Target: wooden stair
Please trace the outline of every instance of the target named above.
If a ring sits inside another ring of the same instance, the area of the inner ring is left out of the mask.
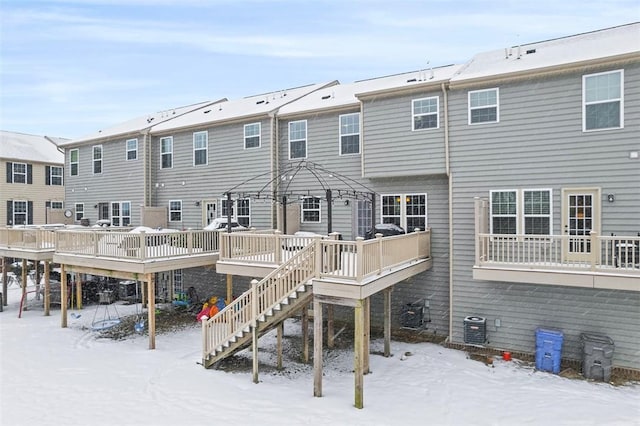
[[[260,281],[253,283],[251,288],[237,298],[212,318],[203,321],[203,364],[205,368],[210,368],[220,361],[251,345],[254,328],[259,337],[307,306],[313,300],[312,281],[315,271],[315,243],[311,243]]]

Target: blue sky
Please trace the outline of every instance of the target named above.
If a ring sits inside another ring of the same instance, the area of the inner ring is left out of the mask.
[[[225,97],[231,99],[314,83],[336,80],[346,82],[468,61],[475,53],[610,27],[640,20],[640,7],[637,0],[539,0],[535,1],[477,0],[457,1],[435,0],[40,0],[0,0],[0,129],[42,135],[76,138],[147,113]]]

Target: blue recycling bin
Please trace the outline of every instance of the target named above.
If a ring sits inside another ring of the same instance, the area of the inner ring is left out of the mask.
[[[563,335],[562,331],[549,329],[538,328],[536,331],[536,369],[542,371],[547,371],[557,375],[560,371],[563,340]]]

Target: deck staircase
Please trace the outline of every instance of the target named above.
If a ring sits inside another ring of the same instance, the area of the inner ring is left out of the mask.
[[[260,281],[254,281],[251,288],[230,303],[215,316],[204,321],[202,325],[203,351],[203,365],[207,368],[214,367],[216,363],[250,345],[252,341],[253,331],[257,332],[258,337],[270,330],[309,304],[313,297],[311,282],[316,272],[316,262],[317,242],[312,242]]]

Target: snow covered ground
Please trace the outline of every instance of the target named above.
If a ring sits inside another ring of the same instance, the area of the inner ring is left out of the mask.
[[[515,360],[509,362],[498,360],[491,366],[469,359],[466,353],[427,343],[416,344],[392,342],[393,357],[387,358],[372,353],[370,360],[372,373],[365,377],[364,410],[354,408],[353,350],[326,351],[322,398],[313,397],[313,367],[286,358],[284,372],[275,371],[275,333],[264,336],[260,342],[261,371],[259,384],[253,384],[250,372],[228,372],[204,369],[200,364],[200,328],[196,325],[183,331],[157,335],[157,350],[147,350],[148,340],[143,334],[119,341],[102,338],[88,329],[96,310],[91,305],[80,312],[71,311],[68,329],[60,328],[60,310],[54,309],[51,316],[45,317],[41,308],[30,309],[18,319],[20,289],[13,285],[9,289],[9,305],[0,315],[0,426],[40,425],[136,426],[288,425],[640,425],[640,384],[615,387],[608,384],[568,379],[533,369],[529,364]],[[300,321],[290,320],[285,324],[285,344],[291,345],[300,333]],[[136,313],[135,306],[118,306],[119,315]],[[371,346],[372,352],[382,352],[382,341],[375,340]]]

